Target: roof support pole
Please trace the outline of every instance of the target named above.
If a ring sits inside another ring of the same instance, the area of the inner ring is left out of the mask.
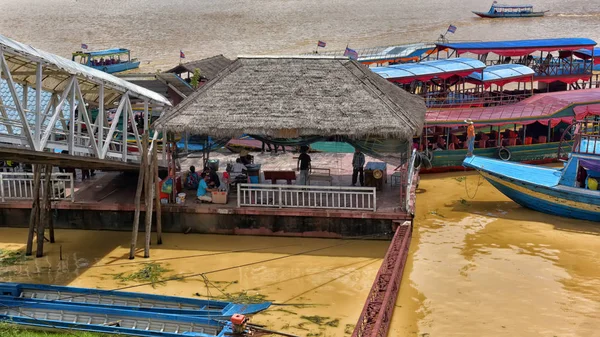
[[[97,142],[94,136],[94,132],[91,121],[93,119],[89,116],[88,112],[80,87],[76,80],[74,84],[74,89],[77,93],[77,98],[79,101],[79,106],[81,107],[81,111],[79,112],[79,116],[80,120],[83,116],[84,123],[85,121],[87,127],[86,127],[92,148],[96,157],[99,157],[99,153],[98,146]],[[81,129],[81,122],[79,125],[79,129]],[[79,130],[80,134],[81,137],[81,130]]]
[[[95,122],[98,127],[97,135],[98,139],[98,146],[101,150],[104,145],[104,123],[106,119],[105,115],[104,100],[104,83],[99,84],[99,100],[98,98],[99,107],[98,105],[99,110],[98,115]],[[101,159],[104,159],[104,154],[100,150],[97,156]]]
[[[101,153],[103,159],[106,155],[116,128],[119,119],[122,113],[123,108],[125,104],[125,100],[128,94],[124,94],[121,99],[113,120],[113,121],[106,137],[106,141],[104,145],[103,146]]]
[[[68,131],[69,132],[68,137],[68,149],[69,155],[75,155],[73,151],[75,143],[75,130],[76,126],[75,111],[76,110],[75,105],[75,92],[74,87],[76,84],[75,82],[77,81],[76,77],[72,77],[72,84],[69,91],[62,95],[68,95],[69,99],[70,114],[69,118]]]
[[[44,110],[41,114],[39,130],[39,137],[41,141],[42,131],[42,129],[41,131],[42,126],[45,122],[51,109],[56,106],[57,98],[57,94],[53,93],[50,100]],[[36,129],[38,129],[38,127],[36,124]],[[36,123],[37,125],[37,121],[36,119]]]
[[[35,137],[35,141],[41,144],[41,130],[42,120],[44,116],[42,116],[41,99],[41,94],[43,89],[42,86],[42,66],[41,62],[36,62],[36,92],[35,127],[34,131]],[[52,104],[48,104],[48,108],[49,106]],[[44,115],[47,113],[45,111]]]
[[[145,134],[148,130],[149,126],[149,122],[151,119],[149,116],[149,104],[147,100],[145,101],[144,102],[144,116],[143,114],[144,122],[144,127],[143,129]]]
[[[7,131],[10,135],[14,135],[14,133],[11,125],[10,124],[8,115],[4,107],[4,101],[3,103],[1,96],[0,98],[0,115],[3,117],[6,129],[7,129]],[[2,71],[2,67],[0,67],[0,77],[1,79]]]
[[[129,93],[128,93],[124,95],[125,99],[125,113],[123,116],[122,135],[123,133],[122,140],[122,148],[121,146],[122,154],[122,160],[123,162],[127,162],[127,147],[128,141],[127,143],[128,137],[128,121],[127,119],[128,115],[133,113],[131,109],[131,105],[129,99]],[[132,124],[132,130],[134,126]],[[114,119],[113,122],[114,124]]]
[[[130,100],[128,98],[127,102],[128,108],[129,114],[128,112],[129,120],[132,126],[132,130],[134,135],[138,150],[139,151],[141,151],[142,147],[141,146],[140,138],[135,120],[133,111]],[[146,131],[143,133],[147,133]]]
[[[43,148],[45,147],[54,127],[59,114],[62,114],[62,109],[65,102],[68,96],[68,94],[72,87],[75,80],[75,76],[73,76],[65,88],[61,96],[59,103],[55,106],[53,114],[42,136],[41,143],[41,147]],[[66,124],[63,124],[63,130],[67,130]]]
[[[15,84],[12,77],[11,73],[5,58],[2,50],[0,50],[0,67],[5,75],[6,81],[17,111],[20,117],[22,125],[22,133],[24,133],[28,143],[31,148],[37,151],[39,150],[36,147],[32,137],[31,130],[27,121],[25,113],[18,96],[16,91]]]

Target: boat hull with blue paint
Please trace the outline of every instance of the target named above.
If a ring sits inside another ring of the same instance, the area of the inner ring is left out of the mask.
[[[141,62],[134,59],[134,60],[128,62],[108,65],[101,66],[91,65],[87,65],[95,69],[101,70],[101,71],[112,74],[113,73],[117,73],[133,69],[139,68],[140,63]]]
[[[563,185],[565,174],[572,174],[568,164],[564,169],[556,169],[509,162],[476,156],[466,158],[463,162],[464,167],[478,170],[484,178],[505,195],[522,206],[545,213],[560,216],[600,222],[600,192],[579,187]]]
[[[2,296],[0,300],[0,321],[45,330],[72,330],[132,336],[151,337],[157,336],[170,337],[186,336],[191,337],[223,337],[232,333],[231,325],[220,322],[209,318],[136,311],[94,306],[34,301],[21,301]]]
[[[241,304],[229,302],[147,294],[139,293],[62,286],[16,283],[0,283],[0,298],[9,298],[19,301],[28,301],[47,302],[113,308],[126,310],[195,316],[209,316],[215,318],[228,318],[235,314],[253,314],[266,309],[270,306],[271,302],[266,302],[254,304]]]

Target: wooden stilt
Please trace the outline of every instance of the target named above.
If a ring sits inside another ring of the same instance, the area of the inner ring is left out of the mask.
[[[135,259],[135,252],[139,227],[140,207],[140,202],[142,191],[147,158],[147,151],[148,137],[146,132],[143,137],[142,147],[141,151],[142,155],[142,159],[139,172],[138,181],[135,198],[135,209],[133,226],[132,231],[132,237],[130,249],[129,259]]]
[[[41,204],[39,208],[40,216],[40,220],[37,227],[37,242],[36,257],[43,257],[44,234],[45,232],[45,224],[48,220],[50,214],[48,207],[51,192],[49,187],[51,184],[51,171],[52,165],[45,165],[45,176],[44,187],[42,193],[42,200]],[[40,165],[37,167],[41,169]]]
[[[154,193],[153,174],[153,169],[152,156],[148,156],[147,165],[147,173],[145,179],[145,237],[144,254],[144,258],[149,258],[150,256],[151,228],[153,211],[153,205],[152,201]]]
[[[52,189],[51,179],[47,179],[45,187],[47,192],[49,196],[46,200],[47,224],[49,229],[49,233],[50,243],[55,243],[54,226],[52,212],[52,208],[51,199],[53,190]],[[47,172],[51,175],[53,170],[53,165],[47,165],[46,168]]]
[[[40,171],[40,165],[34,164],[32,165],[33,173],[33,198],[32,207],[30,215],[30,219],[26,250],[26,256],[31,256],[33,248],[33,241],[34,233],[38,225],[40,219],[39,218],[39,196],[41,172]]]
[[[160,182],[158,168],[157,143],[153,148],[152,155],[154,167],[154,171],[153,178],[155,182],[154,187],[155,185],[155,199],[156,217],[156,221],[157,243],[158,245],[162,244],[162,234],[161,213],[160,190]]]

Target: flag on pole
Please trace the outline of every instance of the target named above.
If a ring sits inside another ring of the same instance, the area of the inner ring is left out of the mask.
[[[347,47],[346,47],[345,51],[343,55],[349,57],[351,59],[356,60],[358,59],[358,55],[357,51],[354,50]]]
[[[318,47],[322,47],[322,48],[326,47],[326,42],[319,40],[317,45]]]
[[[449,25],[448,30],[447,28],[447,32],[454,33],[456,32],[457,28],[457,27],[453,25]]]
[[[81,47],[81,49],[88,49],[88,48],[87,44],[83,44],[82,42]]]
[[[181,49],[180,52],[180,59],[184,59],[185,57],[185,55],[183,51]]]

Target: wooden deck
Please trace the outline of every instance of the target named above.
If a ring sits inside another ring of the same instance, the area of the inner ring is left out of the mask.
[[[387,165],[388,178],[381,191],[377,191],[377,211],[365,211],[326,209],[293,208],[237,207],[236,191],[230,191],[227,204],[200,204],[195,201],[195,191],[185,191],[187,195],[185,205],[176,204],[163,205],[163,212],[183,213],[216,214],[275,215],[299,217],[304,216],[335,218],[350,218],[404,220],[412,218],[400,208],[400,186],[390,186],[392,180],[388,177],[393,173],[394,167]],[[106,211],[133,211],[137,176],[136,172],[97,172],[95,176],[85,181],[81,181],[81,174],[78,169],[75,187],[75,202],[56,202],[53,207],[57,209],[62,209]],[[330,168],[333,179],[333,186],[350,186],[352,170],[351,166],[352,154],[328,154],[311,154],[313,167]],[[253,153],[256,163],[262,164],[261,170],[295,170],[297,154],[288,153],[276,155]],[[213,153],[210,158],[219,160],[219,176],[225,170],[227,161],[234,161],[238,154],[229,154]],[[187,171],[190,165],[194,165],[199,171],[202,166],[200,158],[189,157],[181,161],[182,170]],[[31,202],[25,201],[8,201],[0,206],[0,208],[31,208]],[[261,177],[261,183],[271,183],[265,180]],[[314,185],[327,183],[315,181]],[[284,180],[278,184],[287,184]],[[367,157],[367,162],[374,160]]]

